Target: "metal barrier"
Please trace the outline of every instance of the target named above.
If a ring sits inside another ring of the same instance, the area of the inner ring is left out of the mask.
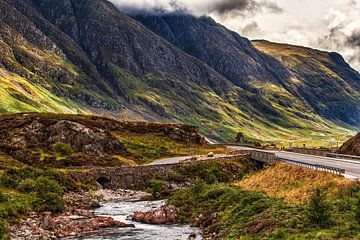
[[[345,173],[345,169],[323,165],[317,164],[306,163],[298,161],[281,158],[278,158],[278,162],[279,161],[287,163],[290,163],[298,166],[305,167],[315,170],[327,172],[333,173],[339,175],[341,175]]]
[[[345,169],[334,167],[324,165],[307,163],[299,161],[286,159],[284,158],[278,158],[274,153],[262,151],[258,151],[254,150],[255,151],[251,151],[251,158],[254,160],[266,163],[284,162],[303,167],[305,167],[316,170],[321,171],[332,173],[339,175],[341,175],[345,173]]]

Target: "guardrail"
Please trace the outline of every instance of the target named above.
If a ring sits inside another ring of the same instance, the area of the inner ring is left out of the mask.
[[[323,165],[318,164],[314,164],[306,163],[298,161],[281,158],[278,158],[279,161],[287,163],[290,163],[298,166],[305,167],[316,170],[321,171],[333,173],[339,175],[341,175],[345,173],[345,169]]]
[[[278,158],[275,154],[275,153],[253,150],[255,151],[251,151],[251,155],[250,155],[253,160],[260,161],[266,163],[284,162],[303,167],[305,167],[316,170],[321,171],[332,173],[339,175],[341,175],[345,173],[345,169],[334,167],[324,165],[307,163],[299,161],[286,159],[284,158]]]

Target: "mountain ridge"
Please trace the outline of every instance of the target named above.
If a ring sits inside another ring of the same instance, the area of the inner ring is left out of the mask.
[[[265,44],[259,45],[225,28],[211,19],[197,18],[185,16],[164,16],[178,32],[172,37],[186,40],[183,47],[180,42],[155,32],[150,25],[133,16],[128,17],[109,2],[101,0],[63,1],[59,3],[53,0],[0,0],[0,4],[10,17],[1,18],[0,41],[11,53],[1,53],[0,72],[0,85],[5,86],[3,92],[11,97],[11,102],[0,99],[4,107],[0,112],[5,113],[24,111],[41,111],[97,113],[117,116],[124,119],[134,119],[152,121],[181,122],[198,126],[205,135],[216,139],[231,140],[237,131],[242,131],[250,139],[265,141],[285,141],[317,139],[312,133],[329,133],[329,137],[320,137],[322,141],[326,139],[344,139],[359,126],[360,115],[348,113],[360,107],[360,103],[355,99],[358,95],[359,74],[350,70],[336,54],[334,62],[316,60],[318,65],[313,68],[316,77],[307,72],[309,67],[300,59],[292,55],[285,60],[297,61],[304,70],[293,69],[277,59],[287,57],[273,54]],[[321,98],[323,91],[313,100],[314,93],[304,94],[304,89],[309,86],[322,87],[345,94],[347,98],[334,94]],[[22,42],[12,42],[7,37],[17,35],[22,36]],[[12,25],[10,19],[25,19],[20,26]],[[165,25],[158,16],[152,16],[154,24]],[[332,108],[325,102],[330,99],[340,105]],[[39,35],[23,31],[21,27],[35,30]],[[49,47],[42,45],[40,39],[47,39]],[[22,84],[32,90],[33,94],[21,88]],[[337,86],[332,89],[327,86],[336,82]],[[43,81],[32,81],[32,76]],[[222,43],[215,48],[214,42]],[[10,29],[12,33],[6,33],[5,29]],[[193,29],[194,35],[188,34]],[[42,63],[46,58],[46,66]],[[298,86],[299,81],[304,87]]]

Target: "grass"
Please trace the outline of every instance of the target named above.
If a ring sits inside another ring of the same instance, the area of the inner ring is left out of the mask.
[[[317,171],[305,168],[287,164],[280,163],[269,167],[268,167],[254,174],[248,176],[235,184],[242,189],[254,191],[263,192],[272,197],[280,198],[284,199],[285,202],[293,204],[302,204],[307,202],[312,195],[315,189],[318,188],[322,189],[328,192],[328,197],[334,197],[338,195],[343,191],[345,191],[354,185],[353,182],[342,177],[329,173]]]
[[[162,133],[149,133],[143,134],[127,132],[113,132],[113,135],[123,141],[128,152],[132,154],[134,159],[139,163],[143,164],[148,163],[154,160],[167,157],[186,156],[190,155],[190,148],[196,149],[195,154],[206,154],[210,152],[219,153],[224,153],[230,151],[230,150],[224,147],[214,146],[206,144],[196,144],[180,141],[174,140]]]
[[[344,190],[343,194],[326,201],[327,206],[329,206],[330,224],[324,227],[318,227],[313,224],[306,211],[310,209],[308,203],[297,205],[288,204],[279,198],[270,197],[263,193],[252,191],[244,190],[234,186],[226,184],[207,184],[200,182],[191,187],[177,191],[170,198],[169,203],[173,204],[179,208],[179,212],[180,220],[185,223],[190,223],[203,228],[206,237],[210,239],[326,239],[358,239],[360,236],[360,226],[356,221],[355,215],[357,199],[360,197],[360,187]]]

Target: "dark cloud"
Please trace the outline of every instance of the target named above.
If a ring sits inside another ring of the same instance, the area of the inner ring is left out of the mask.
[[[350,47],[360,47],[360,29],[356,31],[351,34],[346,40],[346,44]]]
[[[274,13],[282,13],[283,9],[275,3],[273,2],[266,1],[244,0],[224,0],[220,1],[214,2],[210,10],[211,12],[215,12],[221,15],[237,12],[244,12],[244,11],[253,13],[266,11]]]
[[[240,30],[242,34],[246,36],[247,35],[249,35],[255,32],[259,32],[261,31],[257,22],[255,21],[252,22],[248,24]]]
[[[224,0],[216,3],[214,3],[213,8],[212,10],[220,14],[223,14],[234,11],[240,11],[249,8],[252,3],[250,0]]]

